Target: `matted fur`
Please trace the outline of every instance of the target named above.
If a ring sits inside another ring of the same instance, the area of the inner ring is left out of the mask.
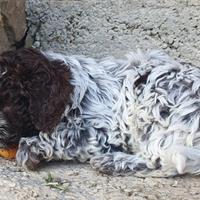
[[[74,91],[69,94],[71,101],[66,103],[65,111],[63,112],[59,122],[51,131],[41,131],[38,135],[31,137],[21,138],[17,155],[17,161],[20,166],[31,168],[35,168],[41,161],[60,160],[77,160],[81,162],[85,162],[90,160],[91,166],[102,172],[109,173],[120,173],[131,172],[136,175],[141,176],[172,176],[185,173],[200,174],[200,131],[199,127],[200,113],[200,69],[185,63],[180,63],[174,60],[162,52],[156,51],[142,53],[140,52],[128,54],[127,59],[121,60],[110,58],[98,60],[81,56],[69,56],[53,53],[42,53],[51,62],[55,60],[63,63],[70,72],[71,76],[66,84],[66,88],[70,84]]]

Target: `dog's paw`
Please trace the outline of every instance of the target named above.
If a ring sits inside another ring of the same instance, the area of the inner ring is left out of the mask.
[[[90,164],[92,167],[93,168],[98,171],[102,173],[103,173],[107,174],[112,175],[116,173],[118,173],[122,170],[116,168],[116,163],[115,163],[113,154],[106,154],[104,155],[96,156],[92,158],[91,157]]]
[[[22,138],[20,142],[18,150],[16,156],[16,160],[18,165],[24,168],[26,168],[32,170],[36,169],[41,160],[41,155],[38,151],[36,145],[37,144],[33,141],[30,142],[28,139],[24,138]]]

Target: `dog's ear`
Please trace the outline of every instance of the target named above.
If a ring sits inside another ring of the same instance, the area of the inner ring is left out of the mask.
[[[32,55],[27,55],[25,56],[27,60],[26,67],[27,65],[24,86],[29,98],[29,114],[33,123],[37,130],[45,132],[51,132],[52,130],[59,122],[67,104],[70,104],[70,97],[73,89],[69,82],[71,76],[69,70],[65,64],[61,61],[56,60],[54,61],[50,61],[42,54],[33,50]]]

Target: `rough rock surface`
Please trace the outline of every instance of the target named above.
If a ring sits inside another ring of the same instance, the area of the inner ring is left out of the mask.
[[[41,48],[62,51],[66,51],[71,54],[83,54],[96,57],[101,57],[106,55],[121,56],[130,51],[134,51],[138,48],[143,49],[161,48],[175,57],[179,57],[186,61],[190,61],[196,64],[200,63],[200,0],[100,0],[102,1],[94,0],[27,0],[27,11],[29,24],[31,24],[31,34],[34,39],[34,45]]]
[[[200,64],[200,0],[91,0],[27,0],[27,8],[28,22],[30,26],[30,33],[36,46],[48,50],[66,51],[72,54],[84,54],[97,57],[108,55],[120,56],[137,48],[145,49],[152,48],[161,48],[168,52],[172,55],[191,62],[195,64]],[[50,163],[35,172],[29,172],[18,168],[13,162],[0,159],[0,200],[42,200],[46,199],[53,200],[140,200],[187,200],[200,199],[200,177],[194,177],[188,176],[165,179],[153,178],[137,178],[132,176],[118,177],[107,176],[99,174],[91,169],[86,163],[85,165],[70,163]],[[51,176],[47,175],[50,171]]]
[[[25,0],[0,0],[0,53],[9,49],[13,49],[21,45],[19,42],[23,37],[26,31],[26,26],[25,7]]]

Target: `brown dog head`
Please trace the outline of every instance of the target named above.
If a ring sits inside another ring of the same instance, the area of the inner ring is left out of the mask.
[[[0,144],[10,144],[17,143],[21,137],[26,137],[38,134],[39,131],[47,132],[51,132],[55,126],[59,123],[61,116],[65,109],[65,106],[70,103],[70,97],[73,89],[69,82],[71,77],[69,69],[63,61],[59,60],[50,60],[41,52],[32,48],[27,49],[23,49],[16,51],[11,51],[3,53],[0,57]]]

